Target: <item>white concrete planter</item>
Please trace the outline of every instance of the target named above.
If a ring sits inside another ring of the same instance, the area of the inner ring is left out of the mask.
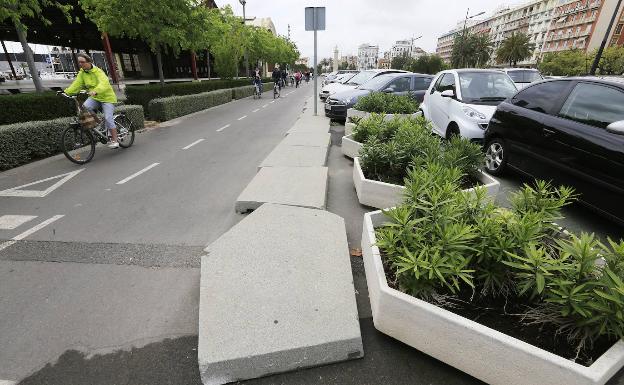
[[[586,367],[549,352],[396,290],[388,286],[379,250],[375,245],[376,241],[374,229],[388,220],[381,211],[364,214],[362,242],[363,258],[374,324],[376,329],[398,340],[487,383],[497,385],[603,385],[624,365],[624,342],[619,341],[599,358],[592,366]]]
[[[342,144],[341,146],[343,155],[348,156],[346,157],[353,158],[358,157],[360,151],[363,145],[363,144],[352,139],[352,134],[345,136],[343,136],[342,140]]]
[[[354,109],[355,108],[351,108],[347,110],[347,122],[350,117],[356,117],[365,118],[370,117],[371,113]],[[419,111],[413,114],[385,114],[385,120],[390,120],[397,116],[405,117],[412,116],[417,117],[415,116],[420,116],[423,114]]]
[[[383,209],[398,206],[403,200],[403,195],[405,190],[404,186],[387,183],[366,179],[360,166],[359,157],[354,158],[353,179],[358,199],[361,204],[376,208]],[[498,193],[500,187],[500,183],[488,174],[480,171],[478,175],[478,179],[487,190],[487,195],[494,199]],[[470,188],[463,191],[474,191],[474,188]]]
[[[345,136],[348,136],[352,134],[354,129],[355,129],[356,125],[355,123],[346,122],[345,125]]]

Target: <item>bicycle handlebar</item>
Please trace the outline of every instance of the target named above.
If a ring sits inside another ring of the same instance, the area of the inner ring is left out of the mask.
[[[74,99],[80,94],[87,94],[87,91],[81,90],[78,94],[74,95],[69,95],[67,94],[63,91],[57,91],[57,95],[60,96],[62,96],[70,99]]]

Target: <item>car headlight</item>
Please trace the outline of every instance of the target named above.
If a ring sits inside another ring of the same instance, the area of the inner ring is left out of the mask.
[[[351,98],[348,98],[342,101],[347,105],[350,104],[355,101],[355,98],[353,97],[349,97]]]
[[[486,116],[482,113],[472,108],[467,106],[463,106],[462,109],[465,115],[471,118],[476,119],[482,119],[480,120],[486,119]]]

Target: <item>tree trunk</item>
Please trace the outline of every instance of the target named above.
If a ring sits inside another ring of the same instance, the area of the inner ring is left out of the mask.
[[[26,32],[16,23],[15,25],[17,34],[25,54],[27,62],[32,78],[35,88],[37,92],[43,92],[44,90],[38,71],[36,67],[33,54],[27,42],[26,37]]]
[[[208,50],[206,50],[206,58],[207,64],[208,76],[209,81],[211,77],[211,70],[210,55],[210,51]]]
[[[8,52],[5,44],[4,41],[0,41],[0,42],[2,46],[7,60],[11,70],[12,74],[14,78],[14,80],[17,76],[16,72],[12,63],[10,56]]]
[[[157,50],[156,54],[157,60],[157,64],[159,76],[159,78],[161,86],[164,86],[165,82],[164,81],[163,67],[162,58],[162,54],[160,46]]]
[[[198,80],[197,66],[196,61],[196,54],[194,50],[192,50],[191,53],[191,66],[193,78],[194,80]]]

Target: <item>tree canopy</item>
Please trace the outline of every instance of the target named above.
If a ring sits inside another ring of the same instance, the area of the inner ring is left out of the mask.
[[[451,62],[453,67],[458,68],[476,67],[478,68],[486,66],[490,59],[492,51],[492,43],[488,34],[476,33],[472,33],[466,30],[461,33],[456,35],[453,44],[451,56]]]
[[[501,45],[496,52],[496,59],[498,63],[509,63],[510,67],[515,67],[519,61],[521,61],[531,57],[532,53],[536,45],[530,42],[530,38],[527,34],[519,32],[520,33],[513,33],[503,41]]]

